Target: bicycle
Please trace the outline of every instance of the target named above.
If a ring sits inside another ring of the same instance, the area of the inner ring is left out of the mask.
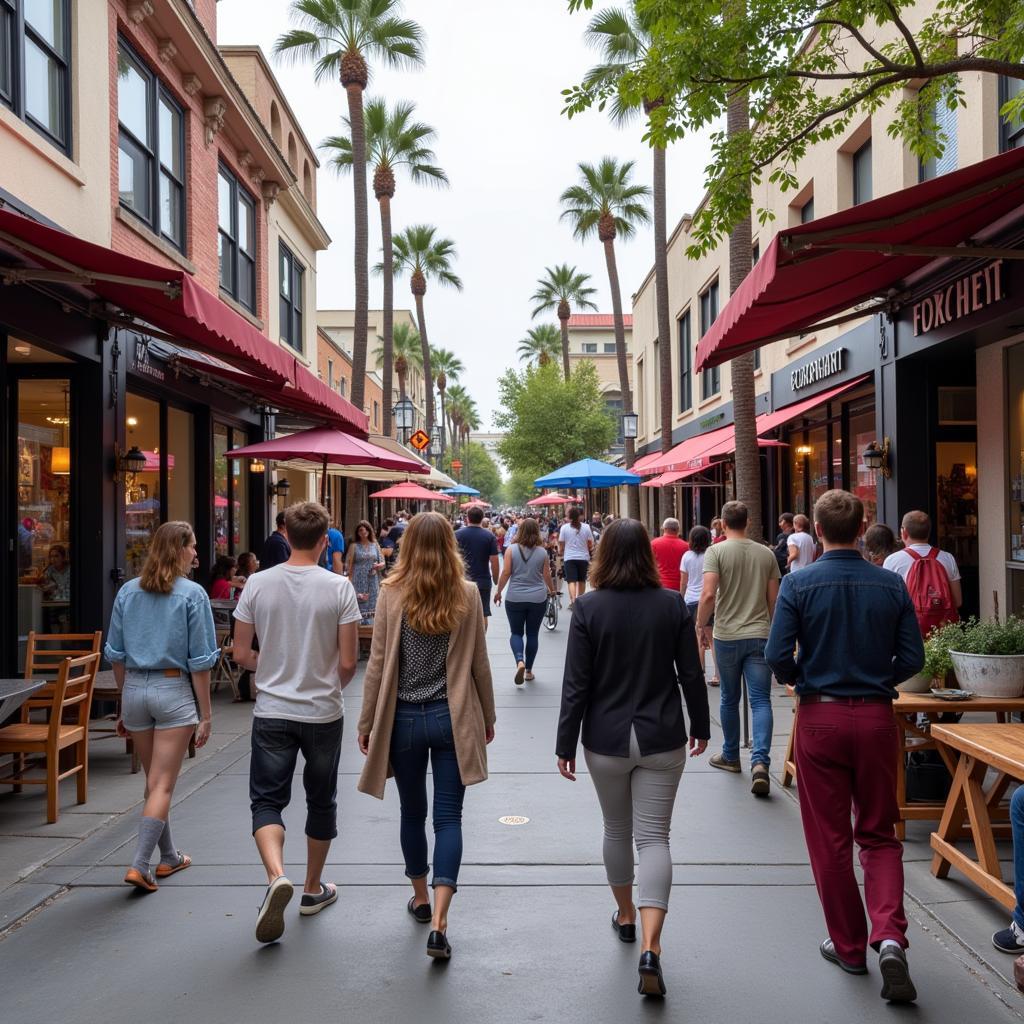
[[[548,631],[554,631],[558,622],[558,614],[561,607],[561,592],[548,595],[545,611],[545,614],[543,622],[545,627]]]

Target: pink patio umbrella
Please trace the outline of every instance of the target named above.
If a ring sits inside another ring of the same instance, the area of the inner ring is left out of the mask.
[[[258,458],[278,460],[301,459],[322,464],[321,503],[326,502],[326,478],[328,465],[363,465],[415,474],[427,474],[431,470],[425,463],[398,455],[372,443],[334,429],[321,427],[309,429],[287,436],[253,444],[227,452],[227,458]]]
[[[370,497],[376,499],[386,499],[452,502],[454,499],[447,495],[432,491],[416,483],[408,481],[371,493]]]
[[[551,492],[532,499],[526,503],[528,507],[541,507],[549,505],[570,504],[574,502],[573,498],[562,495],[556,492]]]
[[[467,509],[474,507],[478,507],[486,509],[490,507],[489,503],[480,499],[475,499],[461,504],[460,508]]]

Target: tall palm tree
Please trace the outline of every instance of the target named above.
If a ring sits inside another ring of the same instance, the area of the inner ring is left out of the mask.
[[[517,350],[517,355],[528,364],[546,365],[556,359],[562,351],[562,340],[559,328],[551,324],[543,324],[528,330],[527,336],[520,340]]]
[[[410,324],[401,323],[393,329],[392,354],[395,373],[398,379],[400,401],[405,398],[408,373],[410,367],[420,367],[422,363],[422,355],[419,334]],[[377,336],[381,343],[373,353],[378,366],[384,364],[387,358],[387,344],[385,338]],[[390,407],[391,393],[389,388],[384,391],[384,407]],[[390,435],[385,429],[385,437]]]
[[[616,237],[628,239],[635,234],[636,226],[651,220],[646,203],[652,192],[649,187],[631,182],[634,161],[619,162],[613,157],[605,157],[596,165],[579,163],[580,181],[565,190],[560,198],[563,209],[561,218],[571,223],[575,237],[583,242],[595,234],[603,246],[613,307],[617,360],[624,414],[632,413],[633,407],[629,383],[622,302],[614,245]],[[639,520],[639,495],[636,487],[629,487],[629,515]],[[625,467],[632,467],[635,454],[635,445],[632,438],[625,438]]]
[[[401,0],[293,0],[289,13],[297,26],[282,34],[275,43],[275,53],[297,60],[312,61],[317,82],[338,75],[346,92],[353,155],[355,304],[351,402],[360,410],[364,405],[368,334],[369,283],[368,278],[367,145],[362,96],[370,78],[370,60],[394,67],[423,64],[422,30],[414,21],[399,18]]]
[[[591,276],[565,264],[545,268],[545,276],[537,281],[538,288],[530,300],[537,304],[531,315],[535,318],[542,313],[556,311],[560,326],[562,359],[564,376],[568,381],[570,374],[568,321],[572,313],[572,308],[596,310],[598,306],[590,299],[596,290],[588,285]]]
[[[447,407],[446,412],[448,432],[452,440],[452,456],[456,454],[458,448],[459,432],[459,425],[463,414],[474,402],[464,387],[459,384],[452,384],[447,390]]]
[[[394,269],[397,274],[409,273],[410,287],[415,300],[421,345],[424,377],[426,382],[426,433],[431,435],[434,423],[434,410],[430,353],[424,310],[424,299],[429,279],[462,291],[462,282],[452,269],[452,263],[457,256],[453,240],[436,237],[436,227],[422,224],[412,226],[393,238]],[[376,268],[382,272],[383,263]]]
[[[431,126],[414,120],[415,103],[398,101],[390,111],[384,99],[373,99],[366,104],[365,117],[367,159],[374,167],[373,186],[380,212],[383,253],[383,391],[389,395],[392,389],[393,357],[391,351],[393,339],[393,258],[391,216],[391,202],[396,192],[396,170],[405,167],[413,183],[448,185],[447,174],[435,163],[436,157],[430,146],[437,134]],[[320,146],[331,154],[329,163],[341,174],[353,168],[353,147],[350,118],[343,118],[350,134],[329,137]],[[390,404],[386,402],[383,420],[383,434],[390,437],[392,429]]]
[[[444,457],[446,444],[447,422],[445,406],[445,395],[449,382],[456,383],[465,368],[461,360],[450,350],[431,347],[431,366],[440,399],[441,418],[442,430],[440,436],[440,456]]]

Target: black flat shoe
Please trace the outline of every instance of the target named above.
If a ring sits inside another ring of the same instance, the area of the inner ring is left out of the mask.
[[[452,948],[447,939],[445,933],[435,930],[430,933],[427,943],[427,955],[432,958],[436,959],[447,960],[451,958]]]
[[[869,973],[866,965],[851,964],[845,961],[841,960],[835,950],[834,944],[831,938],[826,938],[819,946],[820,953],[825,960],[838,966],[847,973],[853,975],[865,975]]]
[[[639,975],[638,993],[646,996],[664,997],[667,992],[662,973],[659,956],[651,951],[646,951],[641,956],[638,969]]]
[[[634,943],[636,940],[636,924],[619,924],[619,912],[615,911],[612,920],[613,927],[617,932],[619,940],[625,943]]]
[[[411,897],[407,906],[408,913],[419,923],[424,924],[430,923],[432,919],[432,912],[429,903],[415,906],[415,896]]]

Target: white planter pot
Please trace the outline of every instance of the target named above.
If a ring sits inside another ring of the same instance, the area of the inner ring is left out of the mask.
[[[912,693],[926,693],[930,691],[935,682],[932,677],[922,673],[918,673],[897,686],[897,691]]]
[[[980,655],[950,651],[956,677],[960,687],[979,696],[1012,698],[1024,696],[1024,655]]]

